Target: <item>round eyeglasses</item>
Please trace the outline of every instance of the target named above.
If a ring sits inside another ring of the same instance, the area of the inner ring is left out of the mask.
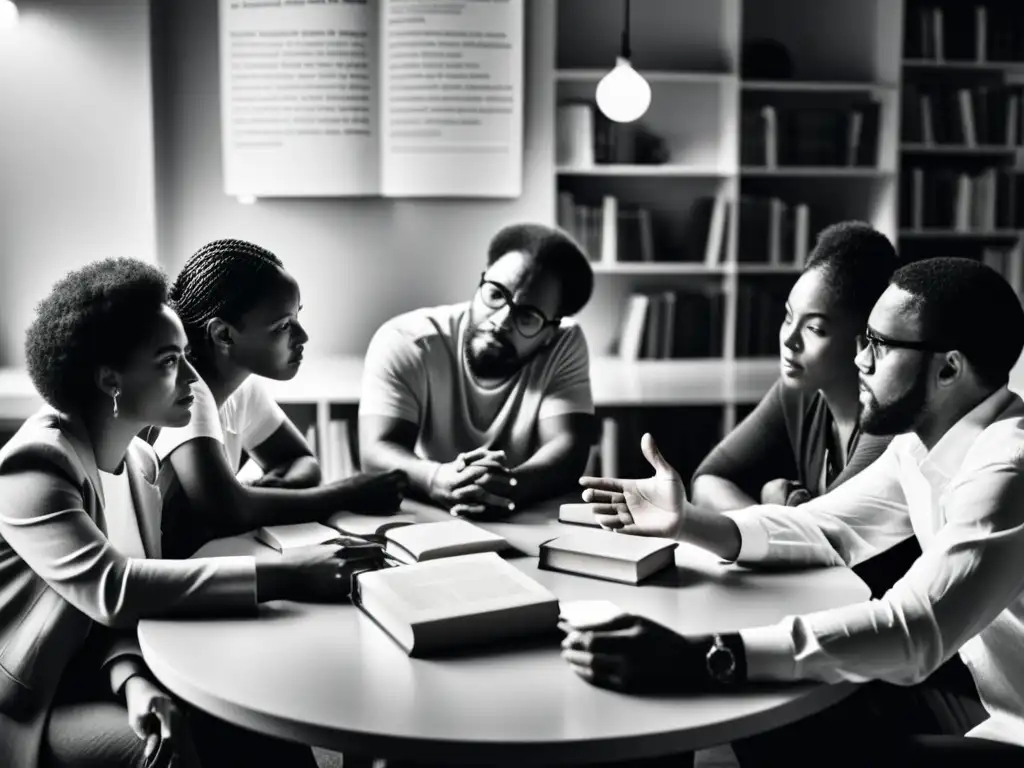
[[[531,338],[539,334],[549,325],[558,325],[559,318],[549,320],[540,310],[528,305],[516,304],[507,288],[499,283],[485,279],[482,273],[478,290],[482,303],[489,309],[496,311],[508,306],[512,322],[517,331],[526,338]]]

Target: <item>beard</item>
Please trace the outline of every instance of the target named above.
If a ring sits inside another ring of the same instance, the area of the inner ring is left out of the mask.
[[[486,331],[471,328],[466,335],[464,343],[464,353],[467,364],[472,374],[481,379],[507,379],[519,371],[525,362],[519,358],[515,349],[509,342]]]
[[[894,400],[883,404],[876,399],[874,393],[869,391],[870,403],[862,406],[860,416],[860,427],[863,433],[879,436],[886,436],[902,434],[910,431],[916,427],[925,411],[927,392],[927,365],[922,364],[911,386],[901,395]]]

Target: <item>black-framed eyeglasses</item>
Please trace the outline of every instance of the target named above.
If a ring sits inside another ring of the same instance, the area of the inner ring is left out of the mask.
[[[948,351],[928,342],[919,340],[904,340],[896,339],[880,334],[869,327],[857,337],[857,348],[859,353],[870,347],[873,359],[881,359],[889,349],[904,349],[934,353],[939,353]]]
[[[513,324],[519,333],[528,339],[537,335],[550,325],[556,325],[560,322],[559,318],[549,319],[539,310],[532,306],[517,304],[506,287],[500,284],[485,278],[486,273],[482,273],[478,289],[483,304],[488,308],[496,311],[508,306]]]

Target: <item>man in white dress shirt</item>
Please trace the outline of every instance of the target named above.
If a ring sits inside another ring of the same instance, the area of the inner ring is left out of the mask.
[[[719,515],[690,505],[677,472],[665,462],[648,434],[641,445],[657,474],[646,480],[583,478],[584,495],[605,527],[638,535],[676,536],[743,565],[852,566],[914,534],[923,553],[881,599],[785,619],[778,624],[721,636],[683,637],[641,617],[624,616],[594,631],[568,631],[563,654],[576,672],[595,684],[622,689],[725,687],[759,681],[869,682],[842,704],[816,717],[760,739],[759,750],[736,750],[743,764],[866,764],[879,757],[902,757],[912,764],[1024,764],[1024,402],[1007,388],[1008,376],[1024,345],[1024,310],[1009,285],[993,270],[969,259],[935,258],[901,267],[872,311],[856,360],[860,373],[861,427],[867,433],[898,435],[875,463],[835,490],[798,507],[759,505]],[[963,728],[937,728],[924,737],[912,692],[958,653],[977,687],[951,699]]]

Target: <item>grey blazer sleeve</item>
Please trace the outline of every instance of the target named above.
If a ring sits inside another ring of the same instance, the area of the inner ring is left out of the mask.
[[[29,445],[6,457],[0,468],[0,534],[23,561],[66,601],[97,622],[107,626],[129,628],[143,618],[192,613],[254,610],[256,605],[255,560],[249,556],[184,560],[155,560],[128,558],[118,553],[85,510],[82,488],[71,481],[76,475],[63,453],[52,445]]]

